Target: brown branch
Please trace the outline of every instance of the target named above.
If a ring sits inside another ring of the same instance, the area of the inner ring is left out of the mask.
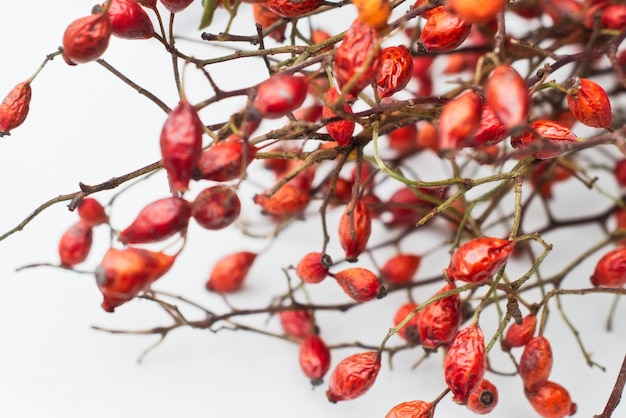
[[[603,411],[600,415],[595,415],[594,418],[610,418],[617,407],[621,400],[624,389],[626,382],[626,355],[625,355],[614,386],[606,405]]]

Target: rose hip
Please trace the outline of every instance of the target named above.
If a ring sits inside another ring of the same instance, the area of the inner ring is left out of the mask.
[[[30,80],[28,80],[17,84],[7,95],[0,104],[0,137],[9,134],[14,129],[23,124],[28,114],[32,95],[32,89],[30,84]]]
[[[389,258],[381,268],[381,276],[391,283],[399,285],[405,284],[410,282],[414,276],[421,263],[421,258],[419,255],[404,253],[400,253]]]
[[[366,302],[384,296],[384,287],[382,287],[376,275],[367,269],[359,267],[346,269],[331,275],[337,282],[347,295],[357,302]]]
[[[453,395],[453,401],[462,404],[466,404],[469,397],[479,385],[483,378],[486,369],[485,346],[483,333],[477,323],[472,323],[467,327],[459,331],[452,342],[444,359],[444,374],[446,383]]]
[[[481,119],[477,129],[474,134],[467,138],[462,145],[466,147],[485,147],[497,144],[504,140],[507,136],[508,132],[507,128],[497,116],[488,104],[483,104],[481,112]]]
[[[349,143],[355,128],[355,122],[347,119],[328,123],[326,127],[329,134],[340,146],[344,146]],[[325,96],[326,102],[331,105],[335,105],[340,94],[333,86],[326,92]],[[325,103],[322,108],[322,117],[328,119],[334,118],[338,116],[331,107],[330,107]],[[353,113],[351,107],[348,103],[343,103],[343,111],[349,114]]]
[[[621,247],[610,251],[602,256],[596,264],[594,271],[590,279],[592,284],[597,287],[614,288],[620,288],[626,285],[626,247]]]
[[[471,27],[471,23],[469,23],[453,13],[444,6],[439,6],[432,9],[428,12],[427,20],[420,34],[420,41],[428,52],[448,52],[454,49],[463,43],[470,33]]]
[[[417,140],[418,132],[417,126],[414,122],[410,124],[405,125],[392,131],[387,134],[389,148],[397,151],[401,155],[406,155],[418,150],[418,144]]]
[[[295,18],[315,10],[323,4],[323,0],[302,0],[298,1],[288,0],[267,0],[266,3],[267,7],[281,17],[288,18]]]
[[[151,243],[161,241],[170,237],[186,228],[188,224],[191,212],[191,205],[185,200],[178,197],[168,197],[152,202],[144,207],[130,225],[120,232],[119,237],[120,241],[125,244],[132,243]]]
[[[468,399],[466,406],[468,409],[477,414],[487,414],[493,411],[493,409],[497,406],[498,400],[498,392],[496,386],[484,377],[479,385],[471,394]]]
[[[444,105],[439,120],[438,132],[439,144],[439,150],[449,152],[463,147],[463,142],[471,137],[479,127],[482,107],[482,101],[478,95],[472,91],[466,91]]]
[[[304,339],[315,332],[315,328],[312,315],[308,310],[298,309],[293,310],[284,310],[279,312],[279,319],[283,329],[287,335],[300,339]]]
[[[258,257],[256,253],[241,251],[220,258],[215,264],[205,285],[207,290],[218,293],[231,293],[239,290],[242,286],[254,261]]]
[[[401,328],[399,329],[397,334],[402,338],[412,344],[419,344],[421,341],[418,325],[418,315],[416,314]],[[418,307],[418,305],[412,302],[408,302],[401,305],[396,312],[393,319],[394,327],[398,326],[412,311]]]
[[[311,334],[300,343],[299,358],[300,367],[305,375],[310,379],[313,386],[317,386],[323,383],[323,378],[330,368],[331,356],[330,351],[324,341],[317,334]]]
[[[489,0],[481,2],[480,7],[477,7],[476,3],[472,0],[449,0],[447,3],[450,9],[461,18],[470,23],[486,23],[495,18],[497,14],[503,11],[506,0]]]
[[[63,56],[68,63],[75,64],[84,63],[96,60],[105,52],[108,46],[112,30],[110,20],[107,13],[98,13],[76,19],[68,25],[63,36]]]
[[[416,400],[412,401],[408,401],[395,405],[385,416],[385,418],[433,418],[435,409],[434,405],[428,402],[420,400]]]
[[[62,267],[63,266],[71,267],[84,261],[85,261],[89,254],[93,240],[93,230],[88,224],[82,221],[78,221],[78,222],[69,227],[63,234],[60,239],[58,247],[58,251]]]
[[[519,372],[526,389],[532,391],[546,382],[550,375],[553,363],[553,355],[549,341],[544,336],[536,336],[526,344],[519,363]]]
[[[490,237],[480,237],[471,240],[460,246],[453,254],[446,272],[449,279],[454,280],[458,280],[470,283],[479,283],[488,279],[497,272],[505,265],[512,253],[514,246],[513,241]]]
[[[486,102],[497,116],[509,130],[526,123],[530,108],[530,99],[528,93],[528,89],[524,80],[514,68],[507,64],[501,64],[494,69],[490,75],[486,83],[484,92]]]
[[[191,215],[198,224],[205,229],[214,230],[222,229],[232,224],[238,218],[241,208],[241,204],[236,192],[231,188],[226,186],[218,185],[203,189],[194,200],[191,206]]]
[[[348,203],[340,219],[339,223],[338,234],[340,243],[345,252],[346,260],[351,262],[356,261],[359,255],[367,248],[367,244],[371,233],[371,218],[367,209],[360,199],[356,201],[353,209]]]
[[[296,275],[305,283],[314,284],[322,281],[329,275],[329,268],[332,263],[332,259],[327,254],[323,254],[319,252],[310,252],[303,257],[296,266]]]
[[[104,208],[96,199],[87,197],[81,200],[77,207],[77,212],[81,220],[86,224],[93,227],[98,225],[105,224],[109,222],[109,218]]]
[[[539,135],[538,139],[533,132],[525,131],[522,134],[511,137],[511,144],[514,148],[527,149],[529,154],[538,159],[548,159],[553,158],[568,150],[563,147],[569,143],[579,142],[577,136],[567,127],[557,122],[549,120],[536,120],[529,126]]]
[[[375,381],[381,366],[381,358],[379,353],[372,351],[355,354],[347,357],[337,364],[330,377],[329,387],[326,393],[328,400],[333,403],[340,401],[355,399],[366,393],[371,387]]]
[[[268,197],[263,193],[255,195],[254,202],[262,208],[265,213],[281,217],[286,216],[292,216],[297,214],[306,208],[310,200],[308,192],[292,184],[286,183],[272,195]]]
[[[572,402],[569,392],[563,386],[551,381],[546,381],[532,391],[525,389],[524,393],[531,405],[540,416],[544,418],[563,418],[567,416],[575,414],[577,408],[576,404]]]
[[[575,118],[587,126],[608,129],[611,123],[612,117],[611,103],[606,92],[598,83],[586,78],[572,77],[565,83],[565,87],[572,85],[576,85],[579,89],[575,95],[567,95],[566,98],[568,106]]]
[[[503,350],[508,351],[514,347],[521,347],[527,344],[533,337],[536,327],[537,319],[535,314],[530,314],[522,318],[522,324],[512,323],[507,330],[502,341],[502,346]]]
[[[136,0],[112,0],[107,11],[110,21],[112,34],[121,38],[128,39],[147,39],[152,37],[154,33],[153,25],[148,15]]]
[[[391,96],[395,93],[405,88],[412,76],[413,72],[413,62],[411,54],[408,48],[402,45],[386,47],[382,50],[381,55],[382,63],[378,72],[376,82],[378,95],[382,98]]]
[[[457,333],[461,320],[461,314],[460,297],[458,293],[440,299],[425,307],[418,314],[417,323],[423,348],[428,351],[435,351],[439,346],[447,344],[451,342]],[[435,297],[452,290],[456,288],[455,284],[451,283],[443,286],[434,296]]]
[[[283,73],[274,75],[258,85],[256,98],[254,102],[255,107],[263,118],[270,119],[277,119],[299,108],[307,97],[307,83],[303,77],[295,76]]]
[[[253,5],[253,14],[255,23],[261,25],[263,30],[283,19],[279,15],[267,6],[265,2],[255,2]],[[282,43],[285,39],[285,25],[283,24],[273,30],[269,35],[273,39],[277,42]]]
[[[202,179],[222,182],[244,177],[248,166],[254,159],[258,149],[234,134],[230,137],[223,141],[217,143],[203,151],[199,158],[193,178],[196,180]]]
[[[357,10],[359,18],[365,24],[377,30],[381,30],[387,25],[387,21],[392,12],[392,6],[390,0],[353,0],[353,3]]]

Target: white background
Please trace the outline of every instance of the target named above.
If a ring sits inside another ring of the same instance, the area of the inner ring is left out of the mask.
[[[134,301],[109,314],[100,309],[100,296],[92,277],[45,267],[16,273],[14,268],[38,261],[56,262],[58,237],[78,218],[61,203],[42,213],[21,232],[0,243],[0,417],[208,417],[288,416],[311,417],[382,417],[393,404],[412,399],[432,400],[444,387],[438,354],[413,371],[410,366],[421,357],[421,349],[398,354],[393,371],[385,364],[373,389],[359,400],[332,405],[324,397],[325,386],[312,390],[298,368],[297,345],[244,332],[212,332],[182,329],[174,332],[139,365],[136,361],[141,352],[157,340],[156,336],[114,336],[89,328],[93,325],[122,329],[144,329],[169,323],[167,318],[153,303]],[[94,63],[71,68],[56,58],[33,83],[32,110],[26,123],[0,142],[0,233],[7,231],[48,198],[76,191],[79,180],[91,185],[159,160],[158,137],[165,114]],[[608,368],[608,373],[587,367],[573,338],[554,312],[545,335],[552,341],[555,363],[551,379],[566,386],[579,406],[578,416],[589,417],[602,411],[624,353],[626,304],[619,304],[613,333],[603,331],[603,323],[611,298],[607,296],[564,297],[564,308],[578,327],[593,358]],[[57,50],[67,23],[90,12],[92,3],[78,0],[58,2],[36,0],[0,3],[0,96],[33,73],[46,54]],[[241,249],[260,251],[267,241],[243,238],[236,228],[218,233],[192,230],[188,247],[172,271],[154,287],[183,294],[220,312],[224,302],[205,291],[203,285],[213,261],[222,254]],[[301,255],[320,246],[318,224],[314,220],[312,228],[297,224],[257,260],[245,290],[231,299],[238,308],[268,305],[271,296],[285,287],[281,267],[297,262]],[[168,57],[156,41],[113,41],[104,58],[173,107],[177,103]],[[396,293],[386,299],[345,315],[319,315],[322,335],[329,343],[359,340],[376,346],[389,328],[396,307],[405,299]],[[168,193],[164,176],[158,175],[122,196],[111,219],[118,228],[126,224],[143,205]],[[500,403],[492,416],[512,418],[534,416],[523,395],[519,378],[489,376],[500,388]],[[227,65],[214,75],[224,89],[253,85],[265,77],[261,60],[247,60],[245,66]],[[576,253],[578,241],[592,242],[593,230],[577,230],[564,237],[548,237],[555,242],[575,244],[555,246],[551,261]],[[210,87],[190,70],[186,72],[189,100],[198,101],[211,95]],[[107,230],[96,229],[93,250],[83,269],[93,269],[108,246]],[[196,1],[180,18],[178,32],[195,36],[200,6]],[[224,121],[224,115],[239,109],[240,103],[230,102],[202,114],[206,124]],[[462,417],[474,415],[444,398],[437,410],[437,417]],[[576,199],[586,192],[576,183],[558,195],[567,207],[581,207]],[[332,282],[320,284],[319,293],[329,302],[347,301]],[[446,266],[444,257],[430,257],[417,275],[424,278]],[[253,34],[250,7],[244,4],[236,23],[244,34]],[[594,262],[584,262],[571,286],[585,287]],[[185,44],[184,49],[204,58],[219,53],[202,44]],[[492,363],[509,372],[512,366],[502,355],[493,354]],[[336,21],[342,31],[355,14],[346,6],[345,17]],[[213,32],[223,30],[225,13],[218,12]],[[334,350],[333,364],[356,350]],[[251,190],[272,184],[261,177]],[[418,252],[430,248],[423,242],[410,250]],[[253,324],[265,325],[267,317],[252,319]],[[597,204],[586,194],[584,207]],[[276,317],[267,326],[278,333]],[[112,194],[103,193],[97,197],[105,202]],[[492,325],[481,320],[488,336]],[[625,415],[623,404],[615,416]]]

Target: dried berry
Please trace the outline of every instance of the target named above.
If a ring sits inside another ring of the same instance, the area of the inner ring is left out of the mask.
[[[607,129],[610,127],[612,116],[611,104],[607,94],[601,86],[595,82],[586,78],[572,77],[565,84],[566,88],[570,85],[577,87],[580,90],[574,95],[567,95],[566,98],[568,106],[575,118],[587,126]]]
[[[521,347],[527,344],[532,338],[536,329],[537,319],[535,314],[530,314],[522,318],[522,324],[512,323],[507,330],[502,341],[502,349],[508,351],[514,347]]]
[[[169,114],[162,128],[160,139],[160,144],[163,166],[166,170],[173,189],[180,192],[186,191],[202,151],[202,138],[204,127],[194,107],[187,100],[182,99],[177,106]]]
[[[322,281],[328,276],[330,264],[332,266],[332,259],[327,254],[323,254],[319,252],[310,252],[303,257],[296,266],[296,274],[304,283],[314,284]]]
[[[421,258],[419,255],[404,253],[399,253],[389,258],[381,268],[381,273],[382,277],[391,283],[400,285],[408,283],[412,280],[421,262]]]
[[[418,314],[417,322],[423,348],[428,351],[435,351],[439,346],[450,343],[457,333],[461,320],[461,313],[460,298],[458,293],[440,299],[423,308]],[[456,289],[455,285],[452,283],[443,286],[434,296],[434,298],[444,293]]]
[[[508,129],[496,115],[489,105],[483,104],[481,112],[481,118],[477,129],[471,137],[466,138],[462,145],[465,147],[487,147],[498,143],[502,141],[507,137]]]
[[[339,87],[342,91],[346,85],[350,85],[347,92],[348,98],[355,97],[366,87],[375,82],[379,69],[382,64],[381,54],[379,44],[380,39],[376,31],[357,18],[352,24],[346,33],[340,45],[335,49],[333,65],[333,73],[337,81]]]
[[[376,79],[378,95],[382,98],[391,96],[395,93],[405,88],[412,76],[413,72],[413,60],[410,52],[407,47],[402,45],[386,47],[382,51],[382,62]]]
[[[146,289],[155,281],[165,274],[172,266],[176,257],[160,252],[155,252],[143,249],[128,247],[121,250],[112,248],[107,251],[96,271],[96,281],[103,296],[102,308],[108,312],[113,312],[115,308],[133,299],[142,291]]]
[[[311,334],[300,343],[299,358],[300,366],[304,374],[310,379],[313,386],[317,386],[323,383],[323,378],[330,368],[331,356],[330,351],[324,341],[317,334]]]
[[[387,21],[392,13],[392,8],[390,0],[353,0],[353,3],[357,10],[359,18],[365,24],[377,30],[383,29],[387,25]]]
[[[450,0],[446,3],[450,9],[461,18],[470,23],[487,23],[496,17],[499,12],[503,11],[506,0],[490,0],[481,2],[480,7],[477,7],[476,3],[472,0]]]
[[[279,312],[279,319],[282,327],[286,334],[296,338],[303,339],[315,332],[313,319],[309,311],[300,309],[296,310],[284,310]]]
[[[70,267],[85,261],[89,254],[93,240],[93,231],[91,227],[83,221],[79,221],[68,228],[63,234],[59,242],[58,249],[61,265],[64,266]]]
[[[367,209],[360,199],[355,202],[353,209],[350,204],[347,205],[340,219],[339,223],[338,234],[340,243],[345,252],[346,261],[356,261],[359,255],[366,249],[371,232],[371,218]]]
[[[231,188],[226,186],[216,185],[205,189],[199,193],[192,204],[191,215],[197,223],[205,229],[214,230],[222,229],[230,225],[238,218],[241,208],[241,204],[236,192]]]
[[[63,56],[68,63],[76,64],[89,62],[98,59],[106,50],[108,46],[112,30],[110,20],[107,13],[97,13],[77,19],[68,25],[63,36]]]
[[[9,134],[11,130],[15,129],[23,123],[28,115],[30,103],[32,95],[32,89],[30,84],[30,80],[28,80],[17,84],[7,95],[0,104],[0,137]]]
[[[120,232],[119,238],[122,243],[149,243],[161,241],[170,237],[186,228],[188,224],[191,212],[191,206],[186,200],[176,197],[167,197],[153,202],[145,206],[139,213],[129,226]]]
[[[218,260],[211,271],[209,278],[205,285],[207,290],[218,293],[230,293],[239,290],[242,286],[253,263],[256,258],[257,254],[245,251],[241,251],[223,257]]]
[[[245,177],[246,169],[256,156],[257,148],[233,134],[232,136],[223,141],[218,142],[203,151],[200,156],[193,177],[196,180],[202,179],[223,182]]]
[[[614,177],[620,187],[626,188],[626,158],[623,158],[616,161],[613,170]]]
[[[444,105],[439,120],[438,130],[439,146],[439,150],[443,152],[449,152],[461,148],[466,140],[474,134],[479,126],[481,119],[482,101],[476,93],[470,90],[461,94]]]
[[[263,118],[272,119],[279,118],[299,108],[306,98],[308,89],[307,83],[304,78],[282,73],[271,76],[270,78],[259,84],[254,105]]]
[[[498,272],[505,264],[513,251],[514,245],[513,241],[490,237],[480,237],[471,240],[460,246],[453,254],[446,272],[448,278],[452,280],[458,280],[470,283],[479,283],[488,279],[494,274]]]
[[[536,137],[534,133],[529,131],[525,131],[521,134],[511,138],[511,144],[514,148],[523,150],[525,154],[529,154],[538,159],[546,159],[553,158],[568,150],[567,144],[578,142],[578,139],[569,128],[557,122],[549,120],[535,120],[530,126],[540,137]]]
[[[418,328],[418,315],[416,314],[401,328],[398,331],[398,335],[405,340],[413,344],[419,344],[421,341],[420,334]],[[398,326],[412,311],[418,307],[418,305],[412,302],[408,302],[401,305],[396,312],[393,319],[394,327]]]
[[[453,13],[444,6],[438,6],[429,11],[426,22],[420,34],[420,41],[428,52],[448,52],[454,49],[463,43],[470,33],[471,27],[471,23],[469,23]]]
[[[193,1],[194,0],[160,0],[160,1],[168,11],[172,13],[176,13],[181,11],[188,7]]]
[[[549,341],[544,337],[540,335],[533,338],[526,344],[519,363],[519,372],[526,389],[532,391],[543,384],[548,380],[552,368],[553,360],[553,355]]]
[[[98,225],[105,224],[109,222],[109,218],[104,208],[96,199],[87,197],[81,200],[77,207],[77,212],[81,220],[86,224],[93,227]]]
[[[267,0],[266,3],[267,7],[273,11],[278,15],[285,18],[295,18],[315,10],[323,4],[323,0]]]
[[[121,38],[128,39],[147,39],[152,37],[154,33],[153,25],[148,15],[136,0],[112,0],[107,11],[110,21],[112,34]]]
[[[518,126],[526,124],[530,107],[530,99],[528,93],[528,89],[524,80],[514,68],[507,64],[501,64],[492,71],[486,83],[484,92],[486,102],[497,116],[508,129],[512,129]]]
[[[434,415],[434,405],[428,402],[419,400],[412,401],[408,401],[395,405],[385,416],[385,418],[432,418]]]
[[[496,386],[484,377],[479,385],[471,394],[466,405],[468,409],[477,414],[489,414],[497,406],[498,400],[498,392]]]
[[[466,404],[469,397],[479,385],[483,378],[486,366],[484,335],[477,323],[472,323],[467,327],[459,331],[452,342],[444,359],[444,374],[446,383],[453,395],[453,401],[462,404]]]
[[[340,146],[344,146],[349,143],[355,128],[355,123],[354,121],[346,119],[328,123],[326,127],[329,134]],[[325,98],[327,103],[335,107],[340,93],[333,87],[326,92]],[[322,109],[322,117],[328,119],[338,117],[334,110],[325,103]],[[352,114],[351,106],[347,103],[343,103],[343,111],[349,114]]]
[[[346,269],[332,275],[343,290],[349,296],[354,300],[358,302],[366,302],[384,296],[384,290],[375,274],[369,270],[360,267]]]
[[[532,391],[525,390],[525,395],[536,412],[543,418],[563,418],[567,416],[572,415],[576,412],[576,404],[572,402],[569,392],[563,386],[551,381],[547,381]]]
[[[381,366],[381,358],[379,353],[372,351],[355,354],[347,357],[337,364],[330,377],[329,388],[326,393],[328,400],[333,403],[340,401],[354,399],[361,396],[369,390],[375,381]]]
[[[608,252],[603,255],[597,263],[594,272],[591,277],[591,282],[595,287],[620,288],[626,285],[626,248],[621,247]]]
[[[446,189],[442,187],[430,188],[412,188],[405,186],[395,191],[389,198],[384,206],[391,216],[391,219],[385,224],[389,227],[398,227],[413,226],[434,207],[437,205],[430,200],[438,201],[445,199]]]
[[[309,194],[304,190],[292,184],[288,183],[279,188],[275,193],[268,197],[263,193],[255,195],[254,202],[262,208],[265,213],[277,216],[291,216],[299,213],[306,208],[309,202],[310,198]]]

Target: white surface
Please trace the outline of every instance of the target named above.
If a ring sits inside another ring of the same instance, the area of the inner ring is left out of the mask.
[[[45,267],[14,273],[14,268],[37,261],[55,261],[58,236],[77,218],[60,203],[41,214],[21,232],[0,243],[0,416],[13,418],[36,417],[234,417],[263,416],[286,417],[382,417],[392,405],[409,399],[434,399],[444,387],[438,354],[413,371],[409,366],[421,356],[421,349],[397,354],[394,371],[385,364],[373,389],[359,400],[332,405],[324,399],[325,386],[312,390],[298,368],[297,346],[274,339],[243,332],[217,334],[184,329],[174,332],[138,366],[136,360],[142,351],[158,339],[154,336],[114,336],[90,329],[91,324],[131,330],[169,324],[168,319],[155,305],[140,300],[127,304],[112,315],[100,310],[100,296],[91,275],[80,275]],[[165,116],[158,108],[120,83],[95,63],[70,68],[57,58],[33,83],[32,110],[26,123],[0,142],[0,188],[2,195],[0,234],[11,228],[41,203],[56,195],[76,191],[79,180],[92,185],[159,159],[158,136]],[[566,330],[554,311],[547,332],[556,355],[552,379],[566,386],[579,406],[578,417],[588,417],[602,411],[624,353],[626,304],[619,305],[613,334],[602,330],[610,296],[564,297],[564,305],[595,359],[607,367],[607,374],[587,367],[570,332]],[[1,95],[34,71],[45,55],[58,47],[66,24],[90,11],[91,3],[77,0],[58,2],[36,0],[0,3]],[[261,250],[265,241],[244,239],[235,229],[213,234],[197,231],[174,269],[155,288],[174,291],[221,311],[223,302],[204,291],[203,285],[214,258],[237,249]],[[311,229],[298,223],[254,266],[247,288],[231,300],[238,307],[266,305],[273,292],[284,287],[282,267],[296,262],[303,253],[320,246],[316,221]],[[173,106],[176,100],[169,62],[156,41],[125,42],[114,39],[104,58]],[[402,295],[395,294],[382,301],[341,315],[319,315],[323,337],[330,343],[358,340],[377,345],[385,334]],[[125,225],[143,205],[167,193],[164,176],[158,176],[121,198],[113,219],[117,226]],[[491,416],[514,418],[534,416],[524,397],[520,378],[492,377],[500,389],[500,404]],[[265,76],[254,61],[241,73],[237,66],[215,77],[226,89],[252,85]],[[94,247],[85,269],[95,266],[107,247],[107,231],[97,229]],[[437,417],[470,417],[471,413],[444,398],[437,411]],[[419,273],[419,278],[445,267],[444,259],[433,257]],[[205,82],[187,92],[193,102],[212,93]],[[193,12],[181,16],[181,28],[194,29],[198,18]],[[345,302],[332,283],[324,283],[318,291]],[[578,286],[585,286],[593,262],[581,266]],[[491,361],[505,370],[512,370],[505,357],[497,353]],[[334,350],[333,364],[355,350]],[[573,242],[590,236],[584,230],[562,240]],[[207,123],[223,121],[223,115],[203,114]],[[554,259],[576,249],[556,246]],[[192,45],[199,57],[208,48],[204,44]],[[277,332],[278,324],[274,317],[267,326]],[[570,196],[581,193],[575,185]],[[187,71],[191,86],[194,71]],[[625,414],[623,404],[615,416]],[[256,319],[261,326],[267,318]]]

